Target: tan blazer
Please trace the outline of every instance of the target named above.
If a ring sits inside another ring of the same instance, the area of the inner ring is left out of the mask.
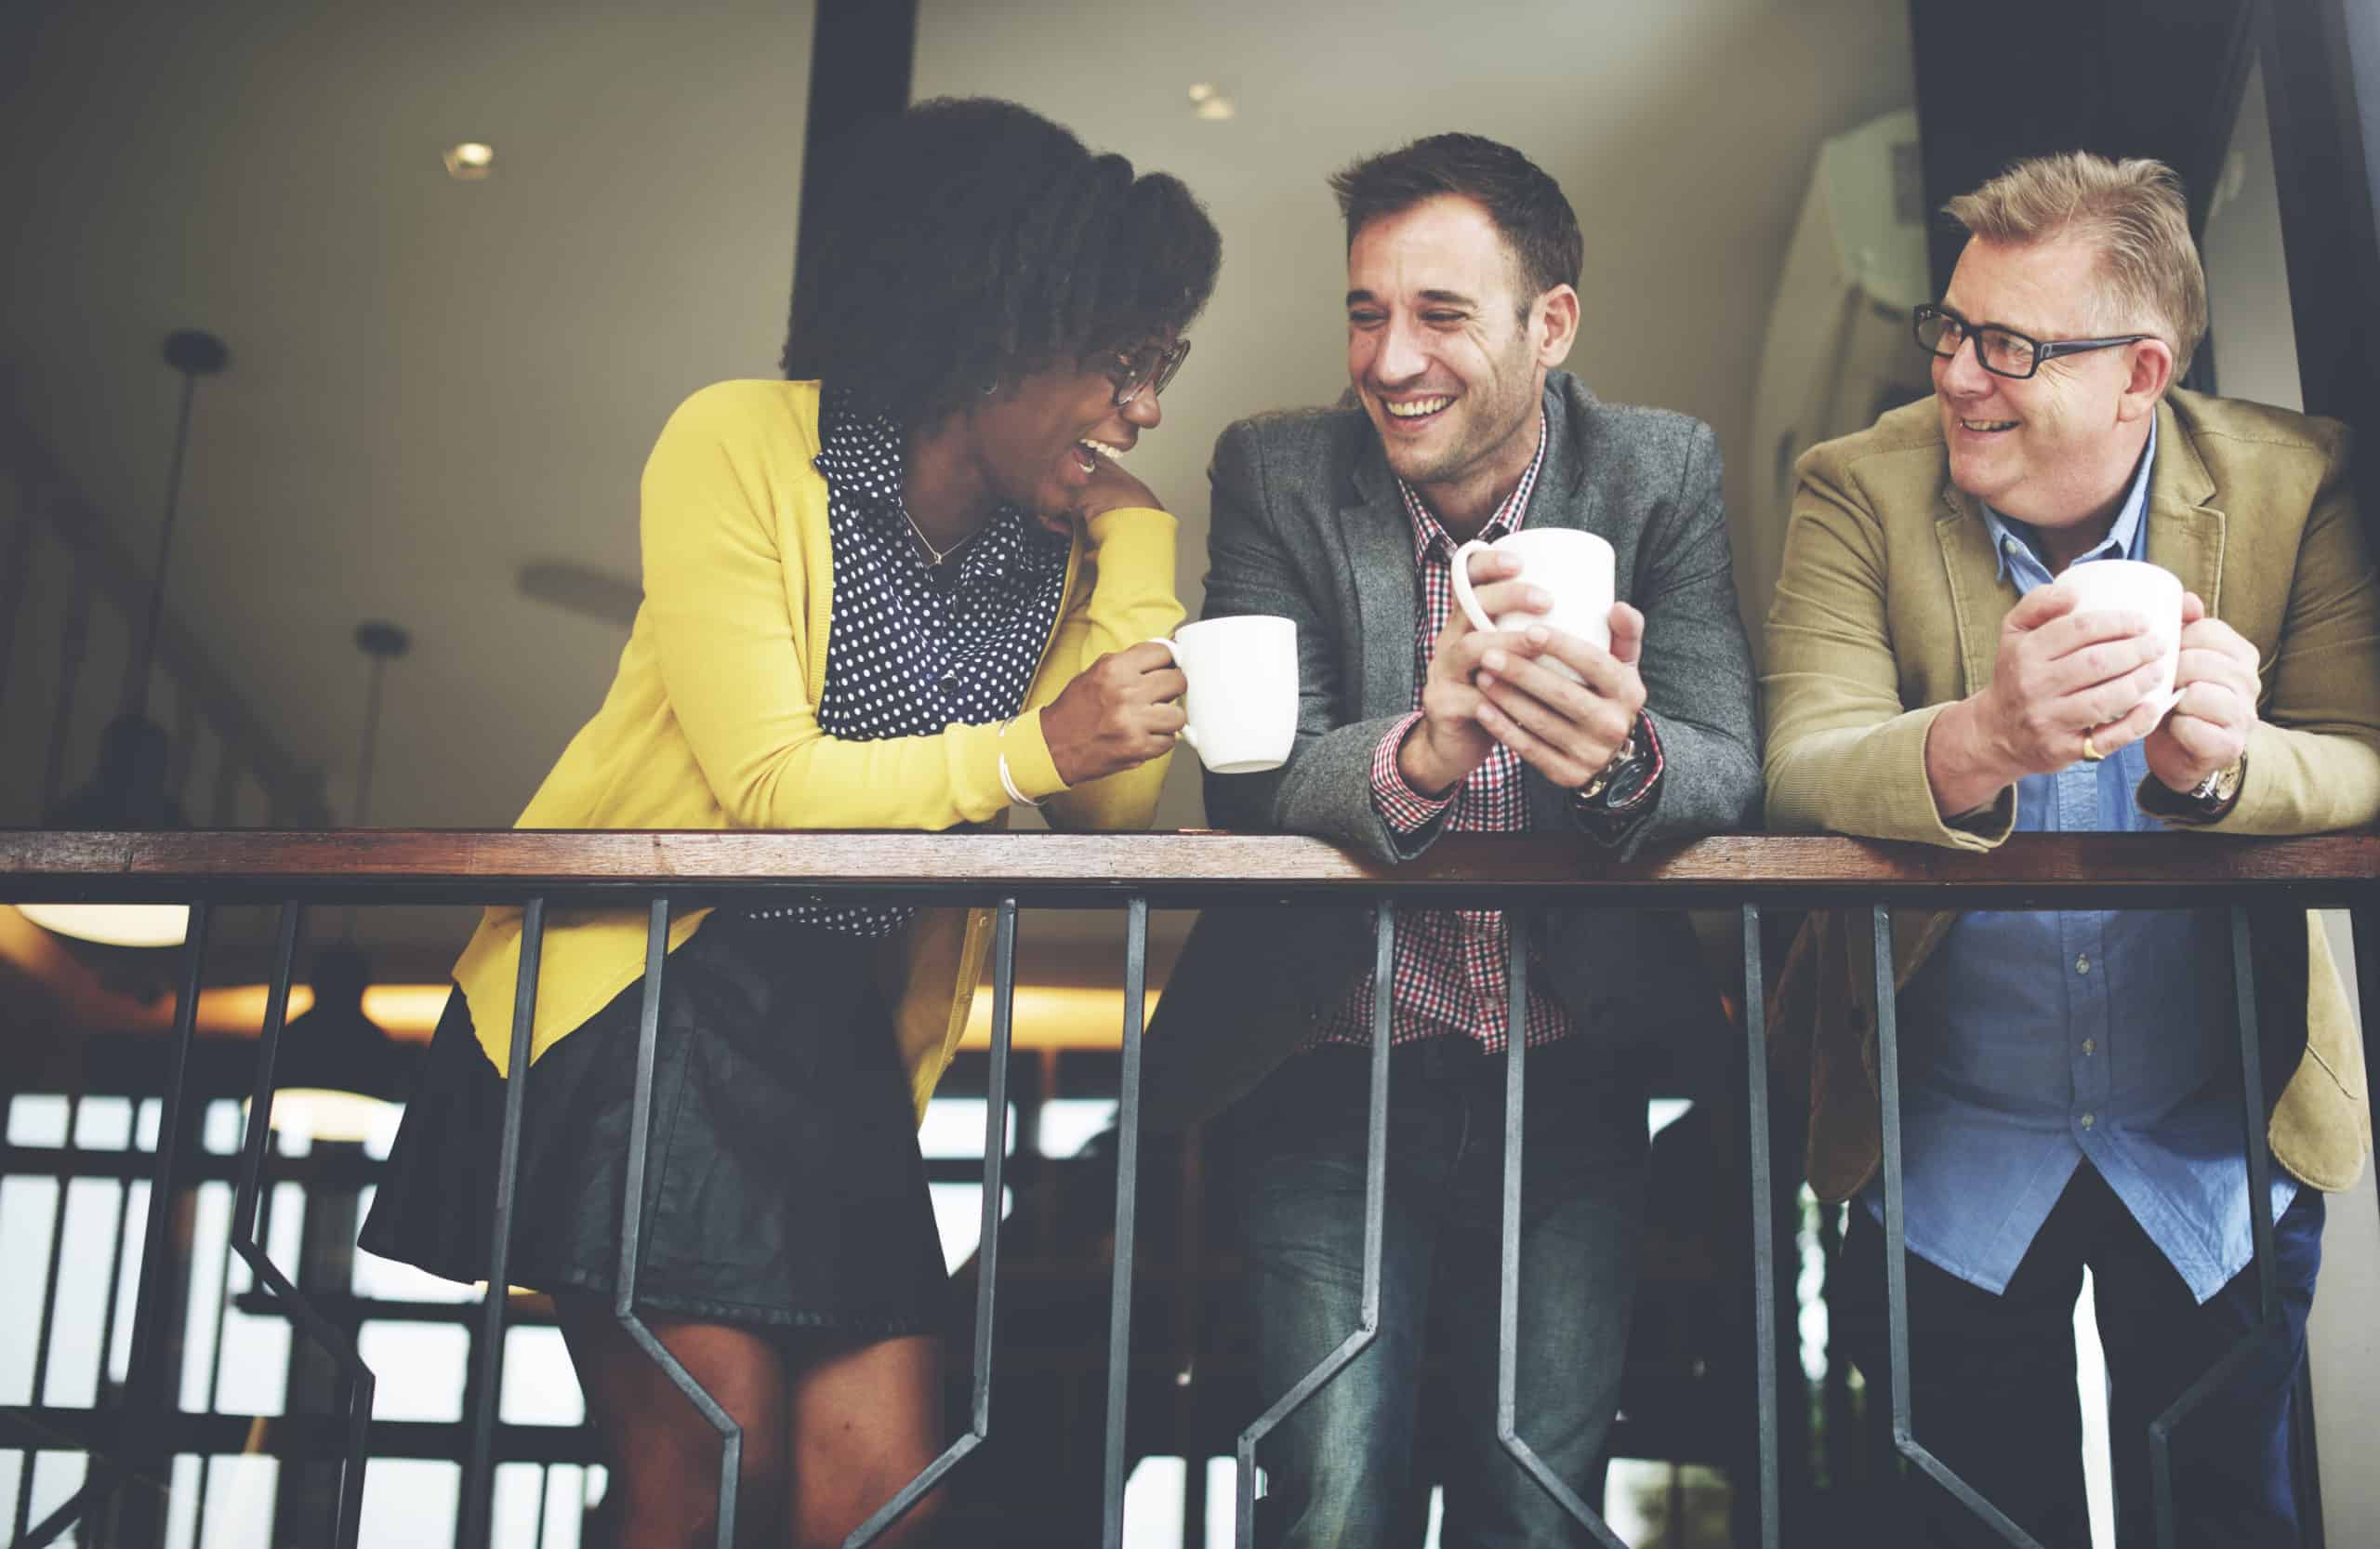
[[[1777,833],[1827,831],[1977,850],[1997,847],[2015,827],[2014,790],[1976,817],[1949,824],[1937,813],[1924,771],[1924,739],[1937,714],[1990,682],[2003,618],[2019,593],[2002,577],[1978,506],[1950,484],[1935,399],[1888,413],[1868,430],[1815,447],[1803,458],[1767,637],[1767,822]],[[2263,695],[2241,800],[2210,831],[2278,836],[2361,827],[2380,817],[2380,597],[2350,492],[2346,429],[2270,407],[2175,391],[2159,409],[2158,451],[2149,489],[2147,558],[2173,572],[2258,651]],[[2298,910],[2257,909],[2252,919],[2271,1114],[2268,1132],[2274,1156],[2298,1179],[2334,1192],[2356,1182],[2372,1140],[2360,1041],[2319,921]],[[1867,914],[1818,916],[1793,947],[1771,1012],[1779,1067],[1810,1082],[1809,1179],[1822,1198],[1846,1198],[1875,1173],[1881,1148],[1873,1022],[1874,948]],[[1901,910],[1894,916],[1893,982],[1904,986],[1956,919],[1953,913]],[[2153,778],[2135,799],[2159,816],[2174,814]]]

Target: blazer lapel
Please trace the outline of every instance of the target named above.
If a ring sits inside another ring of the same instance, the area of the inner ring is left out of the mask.
[[[1914,643],[1923,659],[1937,663],[1944,650],[1955,653],[1960,689],[1952,698],[1973,694],[1990,682],[1995,664],[2003,618],[2018,599],[2014,583],[2003,578],[1982,510],[1950,482],[1946,460],[1936,507],[1935,534],[1942,560],[1951,612],[1950,639],[1931,638]],[[1895,985],[1905,986],[1958,917],[1956,913],[1900,907],[1893,912],[1891,936]],[[1864,1008],[1873,1006],[1874,965],[1873,934],[1865,910],[1847,911],[1839,920],[1852,973],[1849,1003]],[[1876,1057],[1872,1024],[1865,1023],[1862,1058],[1872,1093]]]
[[[1339,509],[1338,517],[1356,607],[1356,627],[1345,645],[1342,666],[1347,682],[1360,684],[1360,700],[1351,708],[1355,720],[1405,712],[1412,708],[1416,690],[1413,664],[1413,611],[1417,578],[1411,529],[1394,479],[1375,441],[1367,433],[1351,475],[1353,501]]]
[[[1570,395],[1574,393],[1584,407],[1593,401],[1582,383],[1564,373],[1551,374],[1541,400],[1547,443],[1538,480],[1523,522],[1524,528],[1560,527],[1599,532],[1601,525],[1588,509],[1590,497],[1586,483],[1586,459],[1575,445],[1570,421]],[[1624,572],[1631,556],[1622,553],[1620,563]],[[1622,598],[1627,595],[1624,584],[1618,589]]]
[[[2203,601],[2209,616],[2220,616],[2219,589],[2228,531],[2227,514],[2210,504],[2216,492],[2214,481],[2168,403],[2158,406],[2158,450],[2150,476],[2148,504],[2147,560],[2170,571]]]
[[[1945,566],[1963,692],[1971,695],[1989,683],[1997,654],[2002,619],[2018,599],[2013,583],[2003,580],[1981,510],[1949,481],[1946,470],[1934,528]]]

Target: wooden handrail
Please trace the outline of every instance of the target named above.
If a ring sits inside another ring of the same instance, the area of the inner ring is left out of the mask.
[[[1350,895],[1392,887],[1401,895],[1443,901],[1484,894],[1533,903],[1701,907],[1739,902],[1962,901],[2154,902],[2162,894],[2218,888],[2230,895],[2303,894],[2308,904],[2341,904],[2380,888],[2380,834],[2362,832],[2281,840],[2197,835],[2018,835],[1990,853],[1831,837],[1718,836],[1619,860],[1588,840],[1448,836],[1415,863],[1388,867],[1318,839],[1198,831],[1133,834],[429,830],[0,831],[0,899],[279,898],[476,901],[536,893],[649,893],[657,886],[692,898],[762,887],[885,888],[979,900],[1013,891],[1044,904],[1139,894],[1188,905],[1251,895]]]

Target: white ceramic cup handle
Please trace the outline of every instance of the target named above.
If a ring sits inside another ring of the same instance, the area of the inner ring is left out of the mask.
[[[1150,642],[1164,649],[1174,666],[1186,673],[1177,645],[1170,638],[1156,637]],[[1177,735],[1180,739],[1190,744],[1196,750],[1197,741],[1185,718],[1185,725]],[[1186,711],[1186,697],[1185,694],[1185,715]]]
[[[1492,551],[1492,544],[1475,538],[1465,542],[1456,549],[1451,562],[1451,581],[1454,597],[1474,629],[1482,632],[1491,632],[1496,627],[1477,602],[1468,575],[1468,558],[1474,552]]]

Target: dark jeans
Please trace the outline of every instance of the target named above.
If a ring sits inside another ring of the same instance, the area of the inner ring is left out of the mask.
[[[1449,1039],[1398,1049],[1392,1060],[1379,1336],[1275,1432],[1258,1453],[1268,1484],[1257,1516],[1260,1543],[1369,1549],[1422,1542],[1430,1477],[1444,1480],[1446,1549],[1591,1542],[1496,1440],[1505,1062]],[[1575,1039],[1529,1052],[1527,1062],[1516,1404],[1516,1431],[1588,1504],[1600,1506],[1601,1453],[1615,1412],[1630,1316],[1645,1185],[1646,1108],[1634,1082],[1612,1076],[1596,1052]],[[1292,1057],[1229,1116],[1257,1340],[1262,1402],[1269,1406],[1360,1326],[1369,1051],[1327,1049]],[[1447,1455],[1415,1466],[1425,1330],[1435,1313],[1445,1332],[1455,1412],[1431,1428],[1451,1437]]]
[[[2156,1542],[2148,1432],[2152,1422],[2258,1322],[2257,1276],[2252,1264],[2202,1305],[2094,1168],[2081,1166],[2002,1295],[1995,1296],[1911,1254],[1908,1258],[1912,1430],[1916,1440],[2049,1549],[2090,1549],[2072,1320],[2087,1264],[2109,1377],[2110,1445],[2120,1545],[2146,1549]],[[2284,1549],[2299,1544],[2287,1423],[2320,1254],[2323,1196],[2306,1185],[2275,1225],[2274,1240],[2281,1331],[2173,1432],[2173,1468],[2180,1543]],[[1837,1277],[1832,1326],[1867,1378],[1870,1404],[1889,1404],[1884,1231],[1864,1204],[1855,1200]],[[1912,1466],[1897,1476],[1887,1431],[1874,1510],[1896,1529],[1886,1542],[1915,1545],[1997,1545],[2004,1542]]]

